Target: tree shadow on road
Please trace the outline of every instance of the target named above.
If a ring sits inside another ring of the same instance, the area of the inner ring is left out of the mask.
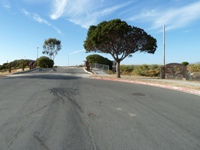
[[[50,74],[52,75],[43,74],[45,75],[33,75],[19,76],[15,76],[5,77],[1,79],[43,79],[52,80],[50,79],[55,80],[70,80],[81,79],[82,77],[77,76],[63,75],[56,75]]]

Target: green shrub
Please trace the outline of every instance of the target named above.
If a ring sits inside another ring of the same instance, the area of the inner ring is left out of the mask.
[[[185,61],[186,62],[182,62],[183,65],[185,66],[189,65],[189,63]]]
[[[148,65],[144,64],[139,66],[138,66],[133,70],[133,74],[139,75],[142,76],[158,76],[160,73],[160,66],[158,65]]]
[[[200,72],[200,64],[192,64],[187,66],[187,70],[190,72]]]
[[[87,55],[86,60],[90,63],[96,63],[106,65],[108,65],[110,70],[112,70],[112,66],[113,62],[106,58],[101,56],[102,55],[94,54],[93,54],[88,56]]]
[[[144,65],[137,66],[134,70],[134,74],[135,73],[138,75],[144,76],[148,76],[148,72],[149,68],[148,65],[144,64]]]
[[[134,75],[145,76],[149,76],[154,77],[159,75],[161,70],[161,65],[155,65],[157,64],[149,65],[144,64],[142,65],[122,65],[120,66],[120,70],[122,75]]]
[[[78,67],[84,67],[84,65],[80,64],[82,65],[78,65]]]
[[[45,68],[53,68],[54,62],[54,61],[45,56],[43,56],[41,57],[36,60],[37,64],[38,67]]]
[[[136,66],[130,65],[120,65],[120,72],[123,74],[128,75],[126,74],[131,74],[135,67]]]

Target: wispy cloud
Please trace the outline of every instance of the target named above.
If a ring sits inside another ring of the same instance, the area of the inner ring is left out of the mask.
[[[189,5],[176,8],[169,8],[164,10],[158,9],[154,9],[146,11],[144,11],[138,15],[134,16],[129,18],[130,21],[141,21],[146,22],[150,24],[150,30],[156,30],[161,28],[164,24],[167,25],[167,30],[170,30],[184,27],[190,24],[199,19],[200,19],[200,1],[196,1],[198,2],[192,3]]]
[[[82,50],[78,50],[74,51],[69,54],[70,56],[73,55],[78,54],[76,53],[81,53],[85,51],[83,48]]]
[[[51,16],[52,19],[58,19],[63,13],[65,8],[68,3],[68,0],[55,0],[54,5],[55,10]]]
[[[52,26],[57,32],[58,33],[61,35],[63,35],[63,32],[62,34],[61,30],[54,26]]]
[[[24,9],[22,9],[22,11],[24,15],[29,16],[31,14],[29,12]]]
[[[23,1],[29,4],[46,4],[44,3],[48,4],[49,2],[49,0],[20,0],[22,1]],[[18,1],[19,1],[19,0],[15,0]]]
[[[51,24],[49,22],[42,18],[37,14],[33,14],[32,16],[35,21],[42,24],[47,24],[45,25],[51,26]]]
[[[56,30],[57,33],[63,35],[62,33],[58,28],[51,24],[46,20],[42,18],[37,14],[33,13],[35,14],[29,12],[24,9],[22,9],[22,13],[26,16],[31,18],[35,21],[39,23],[44,24],[48,26],[54,28],[52,29]]]
[[[91,25],[96,24],[98,20],[130,4],[130,2],[126,2],[124,3],[105,7],[103,4],[104,1],[84,0],[54,0],[52,11],[52,14],[50,15],[51,19],[57,19],[61,17],[65,17],[70,21],[74,23],[83,27],[83,28],[87,28]]]
[[[8,0],[5,0],[1,1],[2,6],[7,9],[10,9],[11,7],[11,6]]]

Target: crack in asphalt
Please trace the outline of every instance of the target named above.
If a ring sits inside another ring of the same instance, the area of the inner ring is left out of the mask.
[[[72,97],[78,94],[77,90],[72,88],[66,88],[68,89],[62,88],[51,88],[53,89],[49,89],[51,94],[52,94],[57,97],[63,101],[64,104],[65,102],[65,101],[63,97],[67,97],[70,102],[75,106],[76,106],[76,107],[81,113],[85,113],[84,112],[81,107]]]
[[[34,132],[33,136],[41,145],[45,150],[49,150],[48,146],[45,144],[45,143],[39,136],[40,133],[38,132]]]
[[[8,148],[11,148],[13,144],[13,143],[15,140],[19,135],[19,134],[23,132],[23,130],[21,126],[19,129],[16,129],[13,135],[13,136],[10,137],[10,139],[8,139]]]
[[[57,99],[55,100],[54,100],[48,104],[47,104],[40,108],[34,111],[33,111],[27,115],[26,116],[32,115],[32,114],[37,112],[55,103],[59,101],[61,99]]]

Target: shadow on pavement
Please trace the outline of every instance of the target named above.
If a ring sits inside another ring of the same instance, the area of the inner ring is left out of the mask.
[[[51,80],[49,79],[56,80],[71,80],[80,79],[83,77],[73,76],[60,75],[56,75],[50,74],[52,75],[33,75],[19,76],[13,76],[2,78],[5,79],[44,79]]]
[[[54,68],[34,68],[36,69],[29,70],[18,72],[12,73],[15,74],[20,74],[33,73],[45,73],[51,71],[49,72],[54,72],[58,71]]]

